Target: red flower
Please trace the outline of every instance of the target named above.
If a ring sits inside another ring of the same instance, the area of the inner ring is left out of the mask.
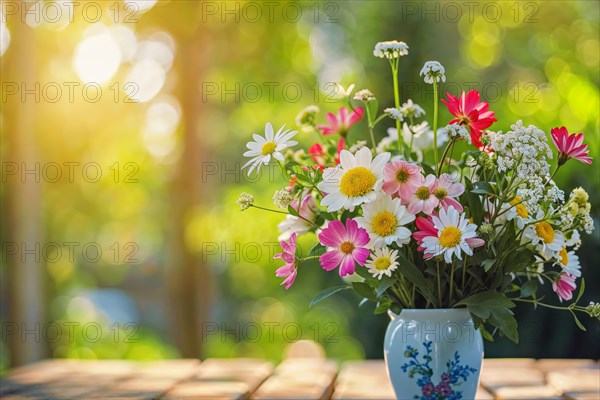
[[[564,164],[569,158],[573,158],[587,164],[592,164],[592,160],[589,156],[587,144],[583,144],[583,140],[584,136],[583,133],[569,134],[568,130],[564,126],[559,128],[553,128],[551,131],[551,136],[554,143],[559,152],[559,165]]]
[[[492,123],[497,121],[493,111],[488,111],[488,103],[480,101],[480,95],[476,90],[472,90],[465,94],[463,90],[459,98],[447,92],[448,100],[440,99],[447,107],[450,113],[456,117],[449,122],[449,124],[461,124],[469,127],[472,143],[479,149],[483,148],[484,146],[480,139],[483,130],[489,127]]]
[[[321,144],[317,143],[311,146],[308,150],[308,154],[310,154],[312,159],[316,164],[315,169],[319,169],[322,173],[326,165],[325,160],[326,153],[324,148]],[[335,157],[334,159],[336,164],[339,164],[340,160],[340,152],[345,148],[345,142],[343,138],[339,139]]]
[[[325,115],[330,125],[320,125],[316,128],[323,131],[323,135],[338,134],[343,137],[346,136],[350,128],[362,118],[364,111],[362,107],[358,107],[351,112],[345,107],[341,107],[336,115],[332,113],[328,113]]]

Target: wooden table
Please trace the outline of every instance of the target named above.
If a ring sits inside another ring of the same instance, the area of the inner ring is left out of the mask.
[[[6,400],[29,399],[209,399],[214,400],[247,399],[369,399],[386,400],[395,398],[386,374],[383,360],[355,361],[339,364],[332,360],[313,358],[290,358],[276,366],[267,361],[256,359],[210,359],[203,361],[192,359],[158,361],[145,363],[116,360],[93,361],[73,360],[46,360],[15,369],[5,374],[0,383],[0,396]],[[600,379],[598,361],[587,360],[485,359],[482,372],[481,386],[476,399],[600,399]]]

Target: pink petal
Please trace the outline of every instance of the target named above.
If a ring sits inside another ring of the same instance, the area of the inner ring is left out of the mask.
[[[339,271],[339,275],[342,276],[350,275],[354,273],[355,271],[355,263],[353,257],[350,255],[346,255],[343,259]]]
[[[327,271],[330,271],[334,269],[339,265],[343,258],[343,253],[337,250],[330,250],[320,256],[319,260],[323,269]]]

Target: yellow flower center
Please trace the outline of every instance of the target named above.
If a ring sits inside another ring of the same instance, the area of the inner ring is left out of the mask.
[[[514,206],[516,211],[519,216],[523,218],[527,218],[528,216],[528,212],[526,207],[522,204],[521,203],[522,200],[520,196],[516,196],[509,204],[512,206]]]
[[[434,191],[434,195],[440,200],[443,200],[448,194],[447,190],[444,188],[438,188]]]
[[[267,142],[262,146],[261,151],[263,155],[267,155],[271,154],[275,151],[277,144],[271,141],[270,141],[268,142]]]
[[[387,257],[383,256],[378,258],[374,261],[374,265],[377,270],[382,271],[386,270],[390,267],[391,263],[391,260]]]
[[[370,192],[373,188],[376,182],[376,178],[370,170],[364,167],[355,167],[346,172],[341,179],[340,185],[340,189],[343,194],[349,197],[357,197],[362,196]]]
[[[421,186],[421,187],[417,189],[416,194],[417,198],[421,200],[425,200],[429,199],[430,195],[430,193],[429,188],[425,186]]]
[[[352,242],[346,241],[341,244],[339,248],[342,253],[347,254],[351,254],[355,248],[354,244]]]
[[[460,243],[462,235],[461,231],[455,226],[448,226],[441,232],[439,240],[440,245],[446,248],[451,248],[455,247]]]
[[[372,223],[372,228],[374,232],[378,235],[383,237],[388,236],[394,233],[396,229],[398,222],[396,216],[392,213],[388,211],[384,211],[379,213],[373,218]]]
[[[408,180],[409,175],[406,170],[402,169],[397,172],[396,178],[398,182],[402,183],[406,183]]]
[[[559,253],[560,258],[561,256],[561,264],[567,267],[569,259],[568,258],[568,254],[565,246],[564,248],[564,245]]]
[[[555,234],[554,230],[548,222],[544,221],[543,221],[536,224],[535,227],[536,232],[537,236],[544,240],[545,243],[548,244],[553,242]]]

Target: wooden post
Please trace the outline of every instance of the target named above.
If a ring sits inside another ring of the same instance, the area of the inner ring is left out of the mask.
[[[45,266],[41,251],[43,247],[41,223],[41,193],[42,189],[41,166],[36,144],[36,110],[38,106],[36,96],[42,96],[36,82],[36,49],[33,30],[20,20],[18,13],[8,20],[12,35],[10,46],[4,55],[2,62],[7,68],[2,68],[1,77],[4,86],[10,83],[18,85],[18,93],[2,99],[3,176],[2,211],[2,243],[6,277],[2,285],[8,294],[7,321],[16,332],[7,336],[11,365],[16,366],[43,358],[47,355],[47,345],[42,336],[45,319]],[[4,170],[10,166],[19,169],[15,174],[5,175]],[[24,89],[33,92],[24,95]]]

